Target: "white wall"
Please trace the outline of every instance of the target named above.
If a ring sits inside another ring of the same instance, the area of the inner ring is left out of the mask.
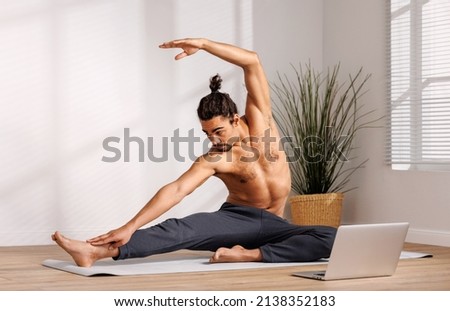
[[[123,136],[124,128],[130,128],[132,135],[147,136],[162,135],[172,128],[169,112],[172,103],[170,83],[158,83],[171,80],[171,61],[155,48],[160,41],[173,34],[172,3],[157,2],[150,9],[147,1],[0,1],[0,40],[3,46],[0,53],[1,83],[0,101],[1,105],[0,165],[2,173],[0,177],[0,245],[48,244],[51,231],[58,229],[78,238],[119,225],[136,211],[157,187],[153,176],[170,175],[171,166],[167,163],[160,164],[132,162],[105,163],[100,160],[105,153],[102,147],[103,139],[110,136]],[[166,109],[158,109],[160,103],[164,103]]]
[[[323,54],[323,1],[313,0],[284,0],[280,1],[268,0],[257,0],[254,5],[254,41],[255,49],[259,54],[264,66],[267,76],[270,81],[275,81],[277,78],[277,71],[283,74],[285,73],[289,76],[293,74],[291,65],[298,67],[299,64],[305,64],[309,62],[318,69],[322,68]]]
[[[385,138],[386,129],[366,130],[358,139],[360,149],[361,159],[370,158],[367,167],[357,173],[351,181],[360,188],[349,193],[345,200],[344,222],[355,223],[394,221],[409,221],[411,225],[407,240],[413,242],[450,246],[450,193],[447,188],[450,183],[450,173],[442,172],[394,171],[384,163]],[[376,108],[379,115],[385,114],[387,77],[386,72],[386,42],[385,37],[386,1],[374,0],[359,1],[355,0],[325,0],[324,5],[324,66],[331,66],[340,61],[343,74],[354,73],[361,65],[366,73],[371,73],[372,77],[368,85],[369,93],[363,98],[368,109]]]
[[[17,245],[50,244],[50,233],[59,230],[71,237],[85,239],[123,224],[145,204],[159,187],[179,176],[191,163],[187,144],[180,143],[179,153],[186,161],[175,160],[175,146],[170,140],[178,128],[179,135],[187,137],[191,128],[202,141],[195,145],[195,155],[201,155],[204,140],[195,112],[200,98],[209,92],[208,78],[218,72],[224,77],[223,91],[228,91],[242,110],[245,97],[241,71],[202,52],[176,63],[173,59],[176,52],[160,50],[157,45],[173,38],[203,36],[249,48],[258,47],[271,79],[278,68],[288,68],[290,62],[312,60],[320,67],[322,56],[322,1],[304,0],[217,0],[137,0],[125,1],[99,0],[81,1],[38,0],[16,1],[0,0],[0,69],[0,147],[0,246]],[[198,211],[216,210],[226,197],[225,187],[214,177],[163,217],[182,216]],[[139,163],[138,142],[130,142],[131,160],[124,162],[124,130],[129,129],[131,136],[143,139],[154,138],[154,157],[163,155],[163,140],[168,138],[168,161],[160,163],[148,160]],[[115,136],[121,142],[108,144],[122,151],[120,160],[113,163],[102,162],[102,157],[113,157],[113,153],[102,148],[104,139]]]
[[[208,78],[218,72],[225,79],[223,89],[229,92],[242,110],[244,94],[241,71],[202,52],[178,63],[173,60],[176,51],[162,51],[156,47],[163,41],[186,36],[204,36],[258,50],[270,80],[276,80],[276,71],[289,73],[291,64],[310,62],[318,69],[342,61],[342,73],[353,72],[360,66],[373,75],[365,101],[367,105],[385,111],[384,0],[341,0],[337,1],[295,0],[197,0],[67,1],[45,0],[12,1],[0,0],[0,69],[0,125],[0,246],[15,245],[48,244],[50,234],[57,229],[72,237],[84,239],[120,225],[139,210],[160,186],[174,179],[190,165],[187,144],[180,144],[180,155],[185,157],[185,162],[174,159],[174,146],[170,140],[177,128],[184,137],[192,129],[202,139],[195,147],[196,156],[203,150],[203,138],[195,113],[199,99],[208,93]],[[371,158],[368,165],[351,180],[360,188],[350,193],[345,200],[344,218],[345,222],[365,222],[406,220],[411,222],[410,241],[449,245],[449,216],[446,187],[450,180],[448,173],[401,172],[391,170],[383,163],[384,129],[365,132],[359,139],[362,156]],[[165,136],[169,140],[168,161],[157,163],[147,159],[139,163],[137,142],[131,142],[131,162],[101,162],[102,156],[113,156],[102,147],[103,139],[113,136],[121,139],[121,144],[112,145],[123,150],[124,128],[134,136],[142,138],[154,137],[155,156],[163,155],[162,142]],[[163,217],[180,216],[202,210],[216,210],[226,195],[223,185],[213,178]]]

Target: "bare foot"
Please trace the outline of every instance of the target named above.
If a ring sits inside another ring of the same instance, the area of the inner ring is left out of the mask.
[[[119,252],[117,248],[112,250],[109,249],[107,245],[101,246],[94,246],[90,244],[83,241],[74,240],[64,237],[60,232],[56,231],[52,236],[52,240],[53,240],[62,248],[71,255],[76,264],[81,267],[90,267],[98,260],[104,258],[117,256]]]
[[[237,245],[231,248],[219,248],[210,259],[210,263],[236,262],[249,262],[262,261],[262,257],[260,249],[246,249],[239,245]]]

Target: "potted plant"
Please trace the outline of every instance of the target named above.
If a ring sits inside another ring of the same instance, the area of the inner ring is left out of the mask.
[[[367,159],[358,162],[354,156],[354,141],[357,133],[361,130],[368,127],[377,120],[367,118],[375,111],[363,112],[359,99],[364,93],[364,87],[371,75],[363,76],[361,68],[354,77],[350,75],[346,85],[338,83],[339,64],[325,74],[315,71],[309,63],[304,71],[301,65],[299,69],[293,67],[296,79],[291,80],[285,75],[278,74],[278,81],[271,84],[274,106],[274,119],[278,126],[283,137],[282,142],[287,154],[292,176],[292,190],[295,195],[290,198],[291,210],[293,222],[302,225],[326,225],[336,227],[340,226],[343,197],[344,192],[352,190],[347,188],[351,175],[368,161]]]

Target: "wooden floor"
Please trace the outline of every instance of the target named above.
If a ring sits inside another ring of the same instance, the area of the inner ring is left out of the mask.
[[[292,272],[321,268],[325,266],[284,267],[267,269],[256,269],[216,272],[187,273],[129,276],[113,276],[85,277],[48,268],[41,265],[42,260],[49,259],[69,260],[71,258],[56,246],[0,247],[0,290],[31,291],[50,290],[54,291],[67,290],[104,290],[108,291],[123,290],[180,290],[184,291],[201,290],[208,291],[231,290],[306,290],[310,291],[327,290],[403,290],[408,291],[412,290],[425,291],[450,290],[450,248],[406,243],[404,249],[410,251],[433,253],[434,258],[412,259],[401,259],[396,272],[392,277],[386,277],[333,281],[320,281],[304,279],[291,276]],[[170,257],[177,256],[177,253],[164,255]],[[182,251],[183,255],[190,252]]]

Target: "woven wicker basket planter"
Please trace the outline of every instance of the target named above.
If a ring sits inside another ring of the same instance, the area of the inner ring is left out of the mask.
[[[329,226],[337,228],[340,224],[341,220],[341,216],[343,197],[343,193],[328,193],[324,194],[298,195],[290,198],[292,220],[294,224],[301,225],[320,225]]]

